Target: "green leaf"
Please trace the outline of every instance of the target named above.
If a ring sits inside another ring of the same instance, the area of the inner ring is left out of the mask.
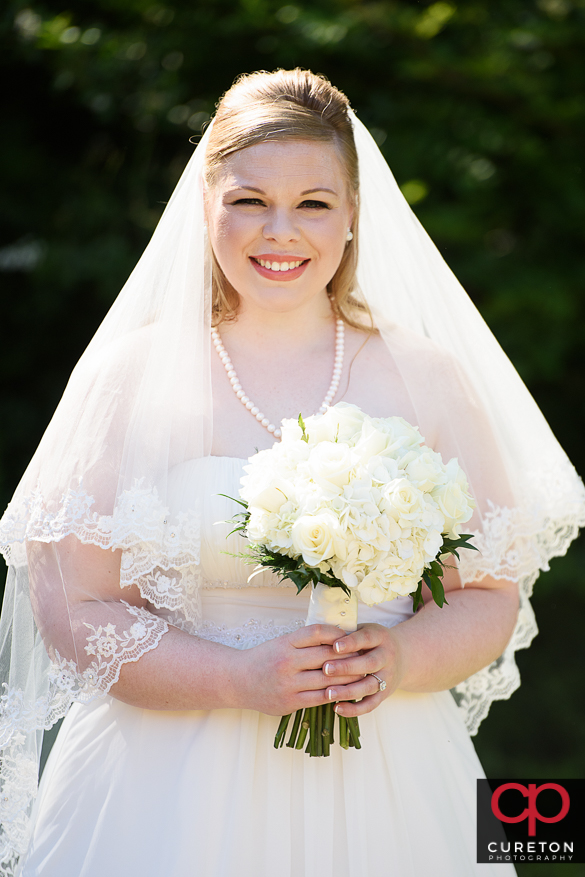
[[[427,569],[423,575],[423,580],[431,590],[433,599],[440,608],[447,603],[444,590],[441,579],[438,575],[435,574]]]
[[[307,433],[306,432],[305,424],[301,413],[300,412],[298,419],[298,423],[302,431],[302,440],[306,442],[307,444],[309,441],[309,437]]]
[[[424,606],[424,602],[422,596],[422,583],[423,585],[422,578],[419,583],[416,591],[411,594],[413,601],[413,613],[415,613],[420,606]]]
[[[443,537],[443,545],[439,553],[456,553],[454,549],[463,548],[467,548],[473,550],[479,550],[475,545],[469,544],[469,540],[474,538],[473,534],[463,534],[455,539],[448,537]]]
[[[248,510],[248,504],[244,501],[219,492],[218,496],[223,496],[221,497],[227,498],[237,503],[242,506],[247,510]]]

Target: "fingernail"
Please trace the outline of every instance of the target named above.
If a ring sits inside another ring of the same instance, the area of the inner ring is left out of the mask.
[[[337,653],[341,653],[345,649],[345,645],[342,641],[338,641],[334,643],[334,649]]]
[[[336,714],[340,714],[340,705],[338,704],[336,704],[333,709]]]
[[[336,694],[335,690],[331,689],[328,689],[327,694],[329,701],[332,701],[336,699]]]
[[[327,675],[333,675],[334,671],[333,665],[330,663],[326,663],[324,666],[324,673]]]

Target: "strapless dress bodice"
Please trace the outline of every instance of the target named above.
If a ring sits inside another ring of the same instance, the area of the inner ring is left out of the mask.
[[[227,522],[241,509],[230,497],[238,498],[245,459],[230,457],[208,456],[183,463],[169,471],[167,487],[167,504],[172,518],[196,511],[200,520],[200,566],[183,577],[186,582],[196,582],[198,611],[195,616],[177,607],[170,611],[161,608],[154,610],[172,623],[193,634],[239,648],[246,648],[304,626],[309,600],[308,589],[297,595],[295,586],[289,581],[280,582],[276,576],[266,570],[254,575],[252,582],[247,581],[256,569],[239,556],[247,547],[247,541],[238,533],[230,533],[234,526]],[[402,597],[375,607],[360,606],[358,622],[376,622],[390,627],[412,615],[412,602],[409,597]],[[193,605],[193,593],[188,602]]]

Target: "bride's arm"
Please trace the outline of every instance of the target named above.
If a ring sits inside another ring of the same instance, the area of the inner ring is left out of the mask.
[[[338,704],[337,713],[348,716],[365,714],[375,708],[396,689],[420,692],[432,692],[451,688],[486,666],[502,654],[513,632],[518,610],[518,591],[516,583],[487,577],[462,589],[457,572],[451,570],[445,577],[448,604],[440,608],[430,599],[415,616],[389,629],[377,624],[362,625],[358,631],[343,638],[334,647],[339,657],[324,666],[330,682],[327,693],[331,700],[350,700],[363,698],[360,703]],[[377,680],[369,675],[354,683],[345,686],[337,680],[349,674],[375,673],[387,683],[386,691],[379,693]],[[344,659],[340,655],[362,651],[359,657]]]
[[[115,673],[119,674],[109,693],[128,704],[149,709],[172,710],[230,708],[248,708],[275,715],[279,715],[324,702],[327,680],[322,671],[323,664],[336,657],[331,644],[340,637],[336,627],[314,625],[244,651],[202,639],[170,626],[166,632],[164,623],[150,612],[137,587],[120,588],[120,567],[121,553],[83,544],[73,535],[57,543],[29,542],[27,548],[34,615],[49,654],[54,660],[72,662],[80,674],[100,663],[111,679]],[[142,639],[143,647],[130,635],[136,622],[144,628],[151,626],[157,637]]]
[[[128,664],[123,668],[120,679],[111,692],[116,698],[133,705],[150,709],[170,710],[231,708],[250,709],[276,716],[286,715],[296,710],[325,703],[327,680],[321,666],[336,657],[331,644],[340,636],[337,628],[324,625],[313,625],[245,650],[239,650],[190,635],[171,627],[155,651],[147,653],[135,664]]]
[[[453,686],[500,655],[512,631],[517,610],[516,588],[510,583],[486,579],[474,587],[459,588],[457,574],[451,571],[445,584],[450,604],[440,609],[430,602],[416,616],[390,630],[371,623],[340,640],[338,628],[315,624],[248,650],[235,650],[170,627],[154,648],[147,649],[139,656],[121,657],[118,678],[110,693],[126,703],[149,709],[173,710],[229,708],[250,708],[276,716],[319,704],[331,700],[365,698],[358,704],[342,704],[337,709],[344,715],[358,715],[372,710],[397,687],[418,691],[435,691]],[[120,553],[82,544],[73,536],[57,544],[28,543],[34,613],[49,653],[74,662],[81,673],[96,660],[96,637],[105,643],[105,660],[116,660],[116,636],[128,631],[136,620],[131,611],[137,609],[157,623],[136,587],[120,589]],[[363,673],[377,673],[389,683],[385,693],[377,693],[378,682]],[[360,657],[341,657],[359,650],[365,652]]]
[[[487,575],[462,587],[457,569],[448,569],[443,580],[450,604],[440,609],[432,600],[428,591],[425,606],[412,618],[389,630],[377,624],[367,624],[338,643],[339,655],[362,651],[361,657],[330,662],[328,695],[334,700],[364,699],[359,703],[338,705],[337,710],[342,715],[358,715],[372,710],[397,688],[421,692],[445,690],[455,686],[499,657],[512,636],[518,612],[518,588],[514,582]],[[414,419],[430,446],[441,453],[444,461],[456,456],[468,478],[478,505],[477,518],[464,526],[467,533],[481,528],[481,519],[495,506],[514,507],[514,499],[497,441],[492,432],[488,416],[456,359],[424,338],[397,328],[392,334],[389,348],[377,337],[357,359],[354,370],[354,392],[359,393],[368,375],[383,375],[385,380],[370,382],[388,411],[395,410],[396,402],[391,396],[397,386],[391,382],[391,363],[402,380],[407,379]],[[378,681],[370,675],[346,687],[339,682],[339,676],[349,672],[359,674],[375,673],[387,683],[386,691],[380,693]]]

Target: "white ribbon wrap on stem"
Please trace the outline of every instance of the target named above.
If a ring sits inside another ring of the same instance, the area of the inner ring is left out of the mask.
[[[357,627],[358,606],[357,595],[353,590],[349,596],[340,588],[319,584],[312,587],[306,625],[317,624],[330,624],[338,627],[347,633],[355,631]]]

